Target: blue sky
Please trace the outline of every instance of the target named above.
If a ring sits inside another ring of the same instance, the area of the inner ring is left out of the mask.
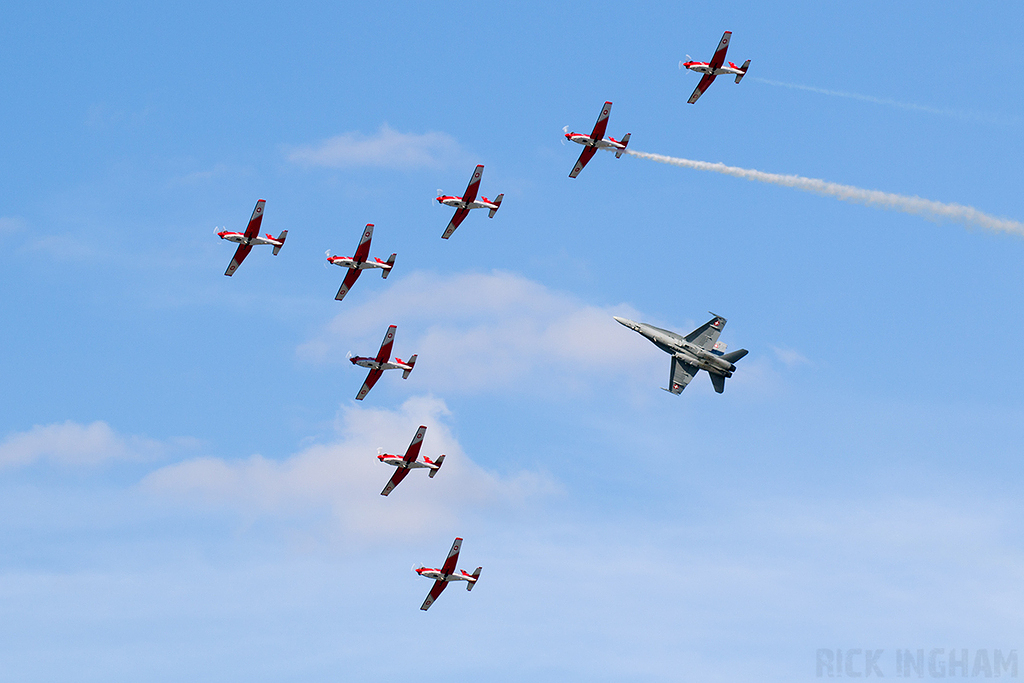
[[[192,7],[46,3],[7,8],[0,26],[0,167],[1,309],[0,360],[0,681],[158,681],[481,680],[812,680],[817,648],[881,648],[884,675],[895,675],[894,648],[1018,649],[1024,610],[1020,443],[1024,442],[1020,299],[1024,239],[849,203],[785,188],[601,153],[575,181],[566,177],[580,150],[560,143],[563,127],[589,132],[604,100],[614,101],[608,133],[641,150],[973,206],[991,215],[1020,220],[1022,11],[1018,3],[765,3],[701,8],[677,4],[273,5],[211,2]],[[750,352],[721,396],[702,374],[677,398],[664,392],[669,358],[611,318],[619,314],[686,333],[711,311],[729,318],[721,340]],[[332,299],[344,272],[324,265],[324,252],[350,254],[367,222],[376,223],[372,256],[399,255],[387,282],[368,272],[341,304]],[[485,567],[472,595],[454,585],[427,614],[417,609],[430,585],[408,567],[441,562],[454,536],[464,536],[462,567]],[[387,499],[377,495],[390,473],[373,455],[404,449],[418,424],[428,424],[424,453],[449,455],[435,480],[414,473]],[[233,250],[213,229],[242,230],[257,198],[266,198],[265,232],[290,231],[279,257],[256,248],[232,279],[222,276]],[[420,354],[410,379],[387,374],[362,404],[352,400],[365,375],[345,355],[374,353],[388,324],[397,324],[396,354]],[[684,104],[699,77],[677,67],[687,54],[706,61],[726,28],[734,32],[728,58],[753,62],[741,85],[720,78],[695,106]],[[495,219],[475,211],[448,242],[438,239],[452,213],[432,200],[437,190],[461,194],[476,162],[486,164],[481,193],[506,197]]]

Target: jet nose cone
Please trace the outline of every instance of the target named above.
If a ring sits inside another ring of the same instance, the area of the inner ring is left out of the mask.
[[[635,323],[627,319],[617,316],[613,316],[616,321],[625,326],[630,327]]]

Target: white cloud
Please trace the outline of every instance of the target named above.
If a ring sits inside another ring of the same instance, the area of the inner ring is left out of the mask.
[[[466,155],[456,140],[446,133],[430,132],[419,134],[397,132],[384,123],[376,134],[368,136],[358,132],[350,132],[330,138],[316,144],[287,148],[286,153],[288,161],[303,166],[322,166],[336,168],[376,167],[406,170],[420,168],[439,168],[466,163]]]
[[[30,430],[9,435],[0,446],[0,467],[27,465],[38,460],[45,459],[62,464],[91,465],[114,459],[141,459],[152,456],[162,451],[164,446],[156,441],[136,436],[120,436],[105,422],[97,421],[87,425],[68,421],[47,425],[36,425]]]
[[[5,234],[10,234],[24,230],[27,228],[27,222],[22,218],[14,216],[8,216],[4,217],[0,217],[0,235]]]
[[[573,390],[610,375],[632,375],[663,357],[660,351],[614,321],[613,315],[638,316],[629,306],[603,307],[588,305],[569,294],[548,289],[541,284],[512,273],[501,272],[442,275],[420,271],[392,281],[379,295],[338,315],[318,336],[299,347],[299,356],[311,362],[343,361],[349,351],[361,356],[375,354],[388,324],[399,324],[394,352],[403,358],[419,353],[415,374],[421,384],[436,391],[455,390],[470,391],[503,390],[543,380],[543,390]]]
[[[810,360],[805,356],[799,352],[791,348],[783,347],[771,346],[771,349],[777,358],[788,368],[800,365],[805,365],[810,364]]]
[[[198,458],[162,468],[148,475],[141,484],[145,490],[175,499],[231,509],[249,517],[297,518],[329,510],[340,533],[369,537],[413,536],[425,530],[453,525],[466,510],[515,506],[529,497],[558,490],[545,475],[523,472],[507,479],[483,470],[469,459],[442,420],[448,413],[443,402],[430,396],[407,399],[399,411],[354,407],[343,411],[340,442],[312,446],[280,462],[257,454],[243,460],[230,461],[218,458]],[[404,453],[420,423],[428,426],[421,453],[433,459],[442,453],[447,455],[441,470],[430,480],[426,470],[413,470],[387,499],[379,494],[395,470],[376,460],[378,446],[390,453]]]

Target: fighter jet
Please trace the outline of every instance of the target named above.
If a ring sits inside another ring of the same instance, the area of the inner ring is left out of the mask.
[[[734,363],[749,353],[744,349],[728,353],[723,353],[727,345],[717,342],[727,320],[712,313],[714,318],[684,337],[672,332],[644,323],[639,323],[615,316],[616,321],[646,337],[660,349],[671,355],[670,388],[664,390],[679,395],[701,368],[709,373],[715,392],[720,393],[724,392],[726,378],[731,377],[735,368]]]

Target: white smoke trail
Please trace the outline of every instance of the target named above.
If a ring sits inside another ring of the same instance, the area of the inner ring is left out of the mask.
[[[1024,223],[988,215],[972,207],[933,201],[914,196],[909,196],[864,189],[800,176],[769,173],[760,171],[729,166],[725,164],[691,160],[631,150],[626,150],[626,154],[662,163],[699,170],[719,173],[749,180],[785,186],[850,202],[917,215],[933,221],[949,220],[968,226],[979,226],[993,231],[1009,233],[1024,236]]]
[[[833,96],[845,98],[908,110],[940,115],[966,120],[974,120],[1003,125],[1011,125],[1019,122],[1019,118],[991,115],[969,111],[950,109],[945,109],[912,103],[849,92],[821,88],[767,79],[752,76],[748,79],[765,84]]]

